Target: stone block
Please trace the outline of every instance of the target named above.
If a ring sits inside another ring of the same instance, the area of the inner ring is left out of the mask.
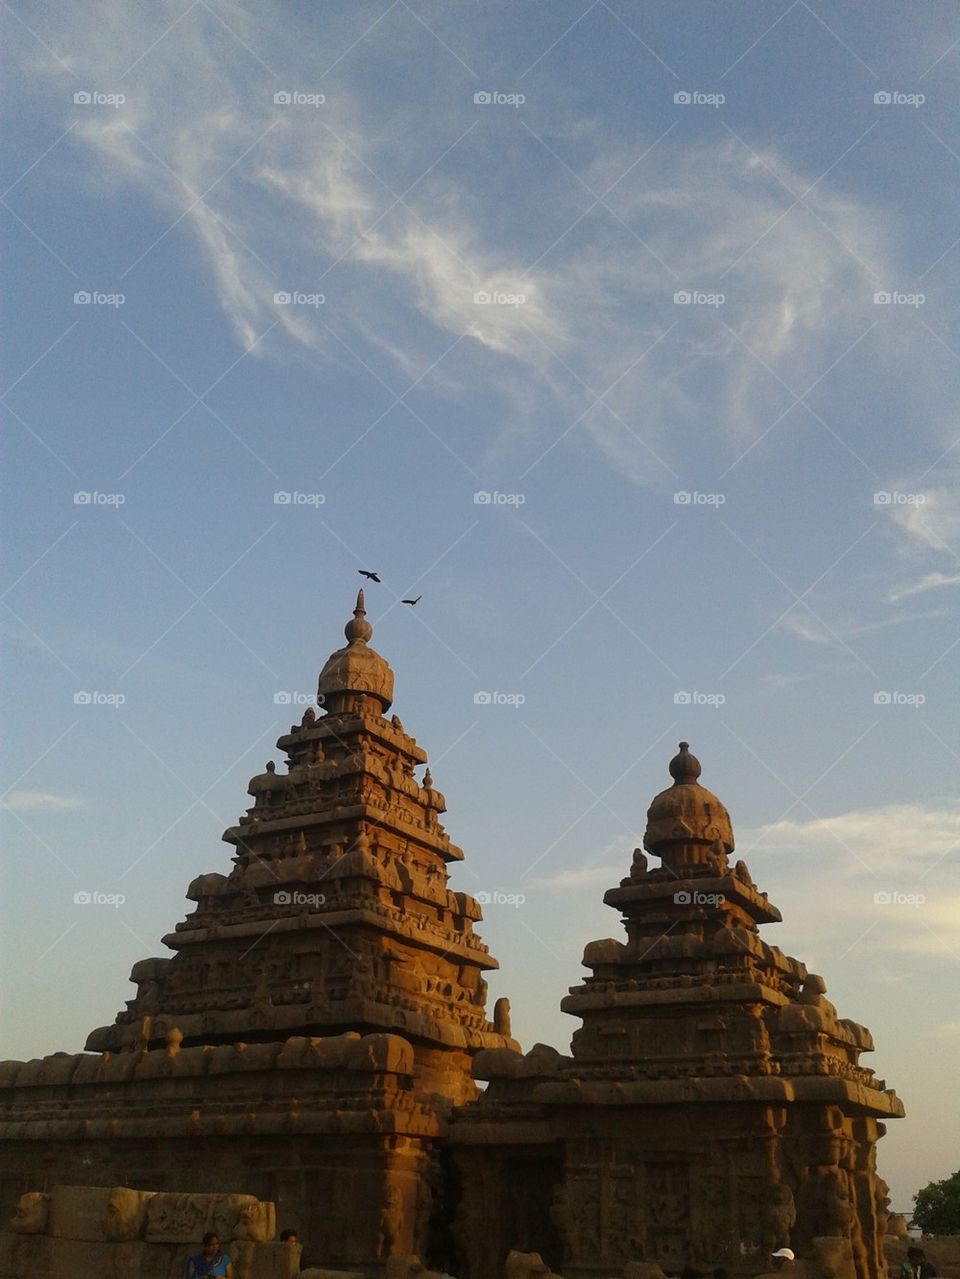
[[[199,1252],[201,1247],[198,1241],[191,1245],[151,1243],[144,1243],[138,1271],[132,1272],[131,1279],[135,1274],[136,1279],[183,1279],[186,1258]]]
[[[52,1241],[49,1236],[34,1234],[14,1234],[3,1231],[0,1235],[0,1279],[22,1279],[26,1276],[44,1279],[50,1274],[52,1262]]]
[[[73,1276],[89,1276],[98,1279],[129,1279],[140,1274],[143,1254],[147,1246],[142,1241],[126,1242],[85,1241],[54,1237],[50,1239],[51,1251],[51,1272],[55,1279],[66,1279]],[[27,1271],[23,1273],[23,1279],[32,1279],[32,1272]]]
[[[239,1211],[236,1216],[231,1233],[234,1239],[264,1244],[273,1240],[276,1234],[276,1214],[275,1205],[271,1202],[253,1200],[239,1204]],[[215,1225],[210,1229],[218,1229]],[[242,1198],[236,1195],[235,1199]]]
[[[278,1242],[262,1242],[235,1241],[224,1245],[224,1250],[231,1258],[234,1264],[234,1279],[294,1279],[301,1274],[299,1266],[302,1249],[297,1245]]]
[[[505,1279],[560,1279],[549,1268],[537,1252],[523,1253],[516,1251],[510,1251],[505,1262]]]
[[[223,1241],[235,1237],[256,1240],[271,1238],[275,1232],[275,1210],[273,1204],[261,1204],[253,1195],[158,1193],[152,1196],[147,1208],[145,1238],[151,1242],[194,1244],[208,1231],[215,1231]]]
[[[363,1061],[367,1069],[400,1074],[412,1074],[414,1069],[414,1057],[412,1045],[401,1036],[389,1034],[372,1034],[365,1037],[357,1047],[357,1054]]]
[[[55,1186],[51,1196],[49,1229],[52,1236],[59,1238],[91,1242],[118,1242],[138,1239],[143,1233],[147,1206],[152,1197],[150,1193],[119,1187],[110,1188],[73,1186]]]

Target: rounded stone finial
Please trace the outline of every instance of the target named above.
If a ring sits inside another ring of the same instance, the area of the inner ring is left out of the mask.
[[[423,784],[424,788],[428,789],[432,788],[432,783],[433,781],[431,772],[428,766],[425,772],[423,780]]]
[[[364,594],[362,587],[358,592],[357,600],[353,618],[347,622],[344,632],[345,636],[350,644],[358,642],[366,643],[372,637],[373,628],[365,619]]]
[[[271,774],[275,773],[275,769],[276,767],[275,762],[271,760],[266,763],[265,768],[267,773]]]
[[[364,698],[362,705],[369,711],[374,699],[380,703],[380,713],[388,711],[393,695],[393,675],[388,663],[368,645],[374,629],[365,619],[364,594],[362,588],[358,593],[354,615],[344,628],[347,644],[330,655],[320,673],[318,684],[318,704],[322,706],[326,715],[333,715],[356,710],[359,705],[358,698]]]
[[[676,784],[685,783],[696,783],[702,772],[700,762],[689,752],[689,742],[679,742],[679,753],[670,761],[669,771]]]

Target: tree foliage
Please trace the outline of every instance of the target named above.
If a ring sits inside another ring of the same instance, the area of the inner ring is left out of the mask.
[[[960,1234],[960,1169],[951,1176],[938,1182],[931,1182],[915,1195],[912,1224],[923,1230],[924,1234],[935,1235],[947,1235]]]

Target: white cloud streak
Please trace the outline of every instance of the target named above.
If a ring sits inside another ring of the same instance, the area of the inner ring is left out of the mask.
[[[373,127],[364,117],[359,88],[342,72],[322,109],[274,106],[272,94],[281,84],[260,63],[267,40],[278,40],[262,12],[235,2],[216,7],[237,38],[201,6],[160,37],[184,6],[159,2],[148,15],[112,0],[99,0],[94,13],[66,11],[61,40],[85,83],[109,85],[132,63],[123,110],[84,115],[73,136],[95,162],[89,179],[119,191],[132,187],[192,231],[221,307],[242,346],[250,348],[271,325],[294,347],[345,360],[332,328],[389,382],[392,369],[412,380],[436,358],[438,343],[466,333],[455,360],[440,364],[430,377],[443,392],[489,403],[489,451],[523,450],[528,460],[550,445],[545,422],[559,422],[557,435],[587,410],[579,433],[615,468],[639,484],[676,487],[669,465],[706,436],[735,460],[791,404],[791,390],[802,394],[871,324],[875,274],[891,274],[876,213],[822,181],[815,185],[772,146],[754,151],[733,136],[705,143],[666,138],[625,153],[584,124],[526,117],[527,128],[510,135],[511,152],[473,117],[422,105],[415,132],[406,113]],[[504,190],[470,190],[472,171],[496,171],[500,161],[525,234],[498,234]],[[290,35],[282,81],[312,87],[315,58]],[[273,305],[280,289],[320,290],[329,300],[317,313]],[[725,294],[723,307],[676,306],[672,297],[678,288]],[[454,63],[449,84],[431,85],[434,95],[464,98]],[[370,50],[397,37],[388,21],[367,36]],[[520,305],[475,303],[480,293],[524,296]],[[64,68],[52,59],[42,65],[48,81],[66,87]],[[403,172],[396,157],[422,154],[420,170]],[[569,230],[592,201],[591,190],[606,201]],[[280,353],[272,337],[256,353]],[[590,404],[614,382],[602,405]]]

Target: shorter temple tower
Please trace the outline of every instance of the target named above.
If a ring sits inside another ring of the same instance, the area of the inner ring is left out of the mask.
[[[684,742],[669,767],[673,782],[649,807],[643,851],[636,849],[629,874],[603,900],[622,914],[627,939],[588,943],[582,961],[591,974],[563,1000],[561,1008],[583,1020],[567,1058],[540,1044],[524,1056],[500,1050],[478,1054],[474,1074],[491,1082],[481,1100],[460,1113],[451,1134],[463,1186],[457,1233],[470,1279],[495,1273],[508,1247],[537,1249],[568,1279],[615,1274],[631,1259],[756,1275],[772,1248],[790,1245],[800,1258],[819,1258],[826,1271],[852,1279],[878,1279],[886,1271],[881,1249],[886,1220],[886,1187],[876,1174],[875,1147],[885,1118],[904,1114],[898,1097],[857,1060],[874,1045],[868,1032],[853,1021],[839,1019],[820,977],[760,938],[759,927],[782,918],[741,861],[729,865],[735,844],[729,814],[718,798],[699,784],[700,765]]]

